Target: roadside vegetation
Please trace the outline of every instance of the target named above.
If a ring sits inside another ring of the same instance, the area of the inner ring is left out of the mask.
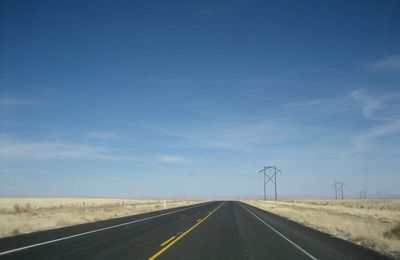
[[[132,215],[159,210],[166,208],[171,208],[199,203],[202,201],[190,200],[166,200],[164,205],[164,200],[142,200],[120,199],[86,198],[0,198],[0,237],[10,236],[19,234],[68,226],[78,224]]]
[[[246,203],[292,220],[333,235],[373,249],[382,253],[392,255],[400,260],[400,199],[395,200],[303,200],[269,201],[255,200],[243,201]]]

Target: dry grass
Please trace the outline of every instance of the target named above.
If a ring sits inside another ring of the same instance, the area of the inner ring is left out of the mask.
[[[380,252],[400,258],[400,200],[345,200],[341,201],[329,200],[302,200],[272,201],[250,200],[252,201],[244,201],[249,204],[317,229],[335,236],[349,240],[364,246],[369,247]]]
[[[0,237],[4,237],[24,233],[61,227],[78,224],[137,214],[164,209],[164,200],[141,200],[119,199],[81,198],[0,198]],[[170,208],[194,204],[201,202],[194,200],[166,200],[166,208]]]

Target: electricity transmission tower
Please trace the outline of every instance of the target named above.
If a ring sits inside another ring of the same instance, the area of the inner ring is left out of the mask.
[[[270,181],[273,183],[274,183],[275,196],[275,200],[277,200],[277,181],[276,177],[277,173],[281,173],[281,169],[280,171],[276,166],[264,166],[265,167],[258,172],[260,173],[258,174],[263,173],[264,179],[264,200],[266,200],[267,194],[266,190],[267,186],[267,185]]]
[[[364,190],[359,192],[360,199],[366,199],[367,195],[366,196],[366,191]]]
[[[338,195],[340,195],[340,196],[343,201],[343,188],[344,184],[341,182],[336,182],[333,184],[335,187],[335,197],[336,201],[338,199]]]

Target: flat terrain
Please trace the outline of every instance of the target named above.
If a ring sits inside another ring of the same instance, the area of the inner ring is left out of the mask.
[[[391,254],[400,258],[400,199],[395,200],[304,200],[270,201],[254,200],[245,202],[249,204],[279,215],[338,237],[352,241],[361,245],[369,247],[386,254]]]
[[[346,259],[389,259],[385,256],[363,247],[331,236],[241,202],[227,201],[227,202],[218,201],[142,214],[134,216],[108,220],[22,235],[0,239],[0,259],[152,259],[194,259]]]
[[[144,200],[122,199],[94,198],[8,198],[2,197],[0,200],[0,237],[4,237],[9,236],[36,231],[44,230],[97,221],[143,213],[163,209],[195,204],[201,202],[193,200],[166,200],[164,205],[164,200]]]

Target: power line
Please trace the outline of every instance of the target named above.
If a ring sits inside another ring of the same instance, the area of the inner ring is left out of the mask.
[[[263,173],[264,179],[264,200],[266,200],[267,194],[266,190],[267,186],[267,184],[271,181],[274,185],[275,196],[275,200],[277,200],[277,179],[276,177],[277,173],[281,173],[282,171],[277,168],[276,165],[274,166],[264,166],[264,168],[259,171],[259,175],[261,173]],[[273,170],[272,172],[269,170]]]
[[[341,182],[336,182],[333,184],[335,187],[335,197],[336,201],[338,199],[338,195],[340,195],[340,196],[343,201],[343,190],[344,184]]]

